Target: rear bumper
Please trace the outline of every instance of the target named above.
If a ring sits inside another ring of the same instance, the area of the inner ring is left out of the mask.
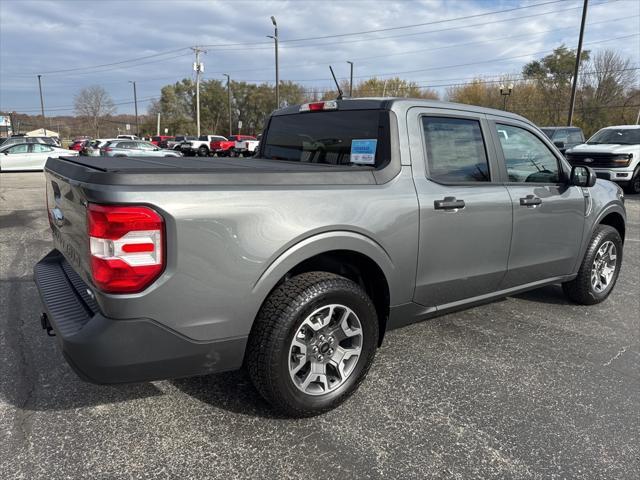
[[[56,334],[66,359],[79,376],[86,380],[101,384],[134,382],[191,376],[237,369],[241,367],[246,343],[246,337],[204,342],[191,340],[147,318],[116,320],[103,316],[85,283],[69,265],[59,251],[53,250],[35,265],[34,276],[48,320]]]

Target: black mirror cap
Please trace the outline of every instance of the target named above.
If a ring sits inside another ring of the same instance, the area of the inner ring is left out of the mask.
[[[564,149],[565,147],[565,142],[561,141],[555,141],[553,142],[556,147],[560,149]]]
[[[573,185],[581,187],[592,187],[595,185],[597,177],[594,170],[592,168],[585,166],[573,166],[571,170],[570,183]]]

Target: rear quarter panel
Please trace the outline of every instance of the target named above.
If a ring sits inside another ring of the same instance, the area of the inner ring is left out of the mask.
[[[116,296],[97,293],[97,299],[105,315],[114,318],[151,318],[193,339],[206,340],[246,336],[264,299],[286,272],[301,261],[318,253],[333,250],[354,250],[369,256],[378,263],[388,279],[392,305],[410,301],[414,289],[418,234],[417,201],[409,167],[402,167],[400,174],[386,184],[326,186],[305,185],[260,187],[187,186],[173,187],[123,187],[84,185],[83,192],[86,200],[101,203],[139,203],[152,205],[164,216],[166,223],[167,247],[167,267],[164,274],[142,294]]]

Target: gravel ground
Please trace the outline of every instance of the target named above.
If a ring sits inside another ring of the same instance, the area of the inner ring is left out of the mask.
[[[366,382],[344,406],[323,416],[304,420],[282,419],[260,398],[243,372],[121,386],[98,386],[82,382],[67,366],[54,339],[47,337],[39,324],[40,303],[32,277],[32,266],[52,247],[43,205],[44,185],[42,173],[4,173],[0,179],[0,479],[73,478],[319,478],[585,478],[638,479],[640,459],[640,198],[627,198],[629,221],[624,263],[616,289],[606,302],[590,308],[567,303],[559,287],[553,286],[389,332]]]

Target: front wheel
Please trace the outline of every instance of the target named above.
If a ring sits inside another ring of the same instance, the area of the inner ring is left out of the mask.
[[[287,415],[297,417],[316,415],[336,407],[354,392],[365,377],[374,357],[379,335],[376,310],[368,296],[359,285],[349,279],[325,272],[310,272],[293,277],[276,288],[264,303],[253,326],[247,348],[246,365],[253,383],[266,400]]]
[[[623,246],[621,237],[618,231],[609,225],[598,225],[594,232],[585,254],[577,276],[574,280],[563,284],[563,290],[568,297],[577,303],[585,305],[592,305],[604,301],[610,294],[616,282],[621,267]]]
[[[634,194],[640,194],[640,168],[638,168],[634,174],[633,178],[630,180],[625,189],[627,193]]]

